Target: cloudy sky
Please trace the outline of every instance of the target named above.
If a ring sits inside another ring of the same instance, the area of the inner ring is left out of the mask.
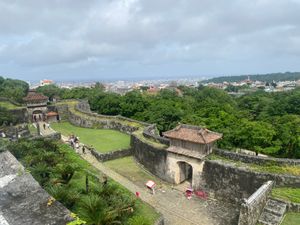
[[[219,75],[230,75],[293,71],[300,71],[300,0],[50,0],[0,0],[0,75],[28,80],[48,78],[57,80],[94,79],[100,80],[187,77],[209,77]]]

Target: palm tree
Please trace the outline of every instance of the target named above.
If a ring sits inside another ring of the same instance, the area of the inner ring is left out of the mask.
[[[57,200],[62,203],[68,208],[71,209],[80,198],[81,197],[79,193],[75,189],[71,189],[64,185],[56,185],[52,186],[46,187],[47,192]]]
[[[35,179],[36,179],[43,187],[45,183],[49,181],[51,172],[51,170],[48,166],[47,164],[41,162],[39,163],[38,163],[34,166],[31,168],[31,172]]]
[[[86,224],[95,225],[106,225],[121,224],[121,222],[117,219],[119,215],[110,207],[107,204],[104,199],[103,199],[99,196],[95,194],[91,194],[89,195],[84,197],[80,203],[79,210],[79,217],[83,219],[88,223]]]

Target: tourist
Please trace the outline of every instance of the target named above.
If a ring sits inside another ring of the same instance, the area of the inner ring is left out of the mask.
[[[82,153],[85,154],[85,145],[83,145],[82,148]]]
[[[43,125],[44,131],[46,128],[46,124],[44,122]]]

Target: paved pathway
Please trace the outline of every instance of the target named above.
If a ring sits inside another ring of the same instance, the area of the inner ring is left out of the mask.
[[[40,129],[40,134],[43,136],[45,136],[55,133],[55,132],[52,128],[48,127],[47,123],[45,122],[39,121],[41,122],[38,122]],[[45,130],[44,128],[45,126]]]

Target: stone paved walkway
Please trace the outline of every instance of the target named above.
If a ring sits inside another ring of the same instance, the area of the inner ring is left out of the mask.
[[[222,218],[232,216],[230,211],[228,216],[226,213],[227,208],[225,208],[213,200],[205,201],[197,198],[187,199],[182,192],[170,187],[163,190],[157,190],[154,196],[145,188],[140,187],[114,171],[110,169],[96,159],[90,152],[86,150],[86,154],[80,154],[81,157],[87,161],[102,173],[105,174],[126,188],[133,193],[140,192],[140,198],[149,204],[164,215],[166,225],[219,225],[228,224]],[[62,141],[67,141],[67,137],[62,136]],[[41,134],[48,134],[47,129]]]
[[[46,136],[54,133],[56,132],[50,127],[47,127],[47,123],[40,121],[42,122],[38,122],[40,129],[40,133],[42,136]],[[44,123],[45,125],[45,130],[44,127]]]

